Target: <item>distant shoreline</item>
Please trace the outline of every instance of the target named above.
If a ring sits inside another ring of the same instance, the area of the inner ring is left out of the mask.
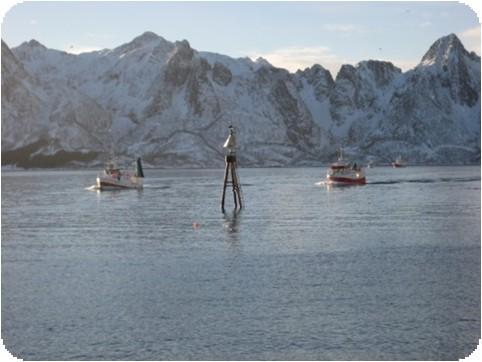
[[[51,167],[34,167],[30,168],[12,167],[9,165],[2,165],[1,170],[2,172],[33,171],[97,171],[102,168],[102,166],[96,167]],[[294,165],[286,166],[240,166],[239,169],[290,169],[313,168],[325,168],[329,166],[329,163],[325,163],[318,166],[298,166]],[[223,166],[217,167],[164,167],[160,166],[156,167],[148,167],[144,166],[144,170],[223,170]],[[409,165],[403,168],[424,167],[481,167],[481,163],[474,163],[472,164],[417,164]],[[391,164],[377,164],[376,166],[372,166],[371,169],[380,168],[392,168]]]

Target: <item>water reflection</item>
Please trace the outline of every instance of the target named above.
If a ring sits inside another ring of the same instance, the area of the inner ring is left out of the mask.
[[[356,188],[365,186],[366,185],[350,184],[339,184],[325,183],[325,185],[324,185],[328,191],[332,192],[335,191],[344,191],[354,189]]]
[[[119,189],[112,189],[104,190],[96,189],[91,191],[93,191],[96,193],[97,205],[99,205],[103,202],[111,202],[120,200],[124,200],[127,198],[134,198],[140,200],[143,198],[143,189],[131,189],[127,190]]]
[[[223,227],[226,231],[229,237],[230,241],[237,242],[238,242],[240,219],[241,211],[237,210],[239,211],[225,212],[223,214],[224,223],[223,221]]]

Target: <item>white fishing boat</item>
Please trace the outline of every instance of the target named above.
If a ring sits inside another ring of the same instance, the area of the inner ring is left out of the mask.
[[[337,161],[330,165],[326,178],[326,184],[331,185],[362,185],[366,183],[366,180],[363,168],[359,166],[355,163],[351,164],[344,161],[342,151],[340,151],[340,155]]]
[[[97,176],[96,183],[96,188],[99,190],[133,189],[143,189],[143,180],[144,176],[140,157],[136,161],[136,166],[134,170],[123,169],[119,167],[113,162],[108,163],[103,172]]]

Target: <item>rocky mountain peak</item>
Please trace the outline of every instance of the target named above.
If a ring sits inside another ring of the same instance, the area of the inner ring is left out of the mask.
[[[395,76],[402,73],[401,69],[393,65],[391,62],[375,60],[369,60],[360,62],[357,67],[357,72],[359,73],[364,71],[370,73],[370,78],[374,79],[376,84],[381,87],[385,86],[393,80]]]
[[[24,43],[28,46],[32,48],[37,48],[48,49],[45,46],[36,40],[34,39],[29,40],[31,41]]]
[[[190,46],[189,42],[186,39],[181,41],[176,41],[174,44],[175,46],[173,50],[169,55],[169,58],[164,73],[165,79],[169,82],[177,86],[181,86],[187,79],[192,69],[193,65],[194,50]]]
[[[386,71],[398,73],[401,73],[401,69],[395,66],[391,62],[387,61],[377,60],[365,60],[367,61],[362,61],[358,63],[358,68],[362,68],[363,67],[368,69],[374,72]]]
[[[189,42],[185,39],[183,39],[183,40],[175,42],[175,46],[179,49],[187,50],[191,50],[191,47]]]
[[[270,67],[272,66],[266,59],[262,57],[258,57],[255,61],[256,64],[260,66],[265,66]]]
[[[13,54],[8,46],[3,40],[2,38],[1,43],[1,47],[2,55],[6,54],[7,52],[8,54],[8,56],[13,56]]]
[[[349,64],[343,64],[337,74],[335,81],[338,82],[344,79],[351,80],[355,77],[356,69],[353,65]]]
[[[144,49],[148,51],[148,52],[152,52],[152,49],[162,44],[166,44],[167,45],[172,44],[153,32],[148,31],[136,37],[131,41],[120,46],[114,49],[114,52],[120,54],[125,54],[134,51],[142,50]]]
[[[312,85],[316,87],[319,94],[327,95],[328,93],[334,85],[334,81],[332,76],[330,72],[326,69],[320,65],[316,64],[311,67],[308,67],[303,70],[298,70],[296,73],[297,76],[306,79],[307,83]]]
[[[1,82],[2,80],[2,92],[5,93],[7,89],[3,87],[6,83],[6,79],[13,74],[18,72],[19,68],[23,72],[23,67],[19,61],[16,58],[6,43],[2,39],[1,44],[1,50],[2,58],[1,56],[2,77]],[[24,77],[23,73],[21,77]],[[3,98],[3,93],[2,96]]]
[[[452,60],[450,59],[456,59],[464,55],[469,55],[462,43],[456,35],[452,33],[437,40],[433,44],[426,53],[423,57],[421,63],[423,65],[429,65],[433,64],[446,65]]]
[[[151,40],[155,40],[161,38],[160,36],[155,33],[151,31],[146,31],[136,38],[136,39],[148,41]]]
[[[318,64],[315,64],[311,67],[307,67],[303,70],[298,70],[295,74],[309,78],[317,77],[318,78],[323,77],[321,78],[326,78],[329,83],[333,85],[334,81],[331,74],[329,70],[326,69],[322,66]]]
[[[147,31],[142,34],[134,38],[131,42],[133,43],[140,44],[138,45],[143,44],[155,41],[163,40],[163,38],[153,32],[149,31]]]
[[[27,42],[27,41],[21,44],[16,48],[20,51],[28,52],[30,53],[34,51],[43,50],[47,50],[47,47],[46,47],[35,39],[31,39],[31,40]]]
[[[472,107],[478,102],[480,93],[480,57],[473,53],[469,53],[455,34],[450,34],[439,39],[433,44],[425,55],[417,68],[417,76],[421,79],[420,75],[425,74],[430,74],[430,76],[438,75],[442,86],[450,91],[450,97],[458,104]],[[425,72],[428,68],[429,72]]]

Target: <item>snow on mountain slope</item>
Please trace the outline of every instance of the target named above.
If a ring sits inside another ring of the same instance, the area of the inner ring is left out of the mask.
[[[472,162],[480,158],[480,57],[468,53],[455,35],[452,34],[437,41],[424,56],[418,66],[404,75],[404,82],[396,91],[388,104],[384,122],[380,124],[379,130],[385,142],[396,141],[410,158],[419,162],[445,163]],[[383,144],[379,142],[372,148],[378,153]],[[393,157],[397,151],[386,150],[385,153]]]
[[[7,163],[11,161],[26,166],[35,166],[38,162],[50,165],[61,165],[54,158],[59,158],[68,162],[78,160],[86,161],[94,159],[105,148],[105,144],[111,124],[109,115],[91,98],[60,81],[50,80],[46,81],[35,75],[30,74],[9,49],[6,44],[2,41],[2,162]],[[34,51],[43,51],[47,49],[37,43],[31,42]],[[39,72],[47,71],[44,66]]]
[[[45,93],[41,86],[36,79],[28,74],[21,63],[16,59],[6,44],[2,41],[1,45],[2,49],[2,82],[1,80],[2,94],[1,102],[2,110],[2,151],[13,149],[26,144],[37,142],[42,136],[48,132],[48,112]]]
[[[192,49],[187,41],[170,42],[151,32],[147,32],[116,48],[74,55],[50,49],[33,40],[10,50],[2,42],[2,152],[15,164],[15,151],[23,150],[28,164],[41,165],[101,162],[106,152],[113,152],[125,158],[143,157],[149,164],[161,166],[206,167],[222,165],[222,144],[226,136],[227,126],[232,124],[237,130],[240,163],[246,165],[302,165],[330,161],[339,146],[346,146],[361,160],[367,157],[385,161],[400,153],[413,162],[464,163],[480,159],[480,58],[466,50],[453,34],[436,41],[416,68],[404,74],[389,62],[363,61],[355,66],[343,65],[335,80],[320,64],[295,73],[274,67],[264,59],[234,58],[219,54]],[[62,157],[58,162],[51,161],[60,153]]]

